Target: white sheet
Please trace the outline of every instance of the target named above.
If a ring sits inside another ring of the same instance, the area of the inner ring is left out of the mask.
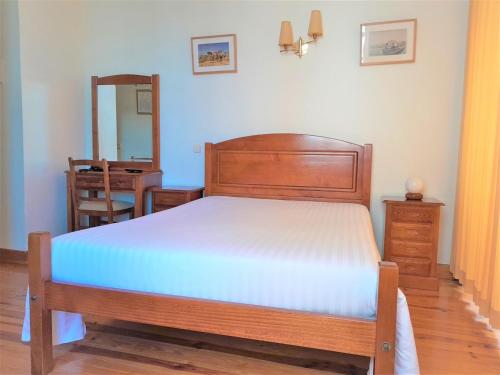
[[[375,318],[379,255],[374,238],[369,212],[364,206],[355,204],[269,200],[248,198],[208,197],[176,208],[128,221],[67,234],[54,238],[52,242],[52,276],[54,281],[226,301],[371,319]],[[397,344],[396,369],[399,374],[418,374],[418,364],[407,304],[401,291],[398,300]],[[55,319],[54,342],[59,343],[81,339],[84,334],[84,324],[78,314],[58,313]],[[22,340],[29,340],[29,325],[25,324]]]

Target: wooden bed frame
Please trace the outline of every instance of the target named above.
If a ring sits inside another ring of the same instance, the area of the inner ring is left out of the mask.
[[[55,310],[96,315],[110,318],[210,333],[375,357],[374,374],[394,374],[398,269],[396,263],[380,262],[379,271],[378,300],[376,320],[369,320],[243,304],[206,300],[62,283],[51,281],[51,237],[49,232],[38,232],[29,234],[29,270],[31,333],[31,374],[49,374],[53,367],[51,311]],[[355,202],[369,206],[371,171],[371,145],[362,146],[330,138],[292,134],[269,134],[239,138],[216,144],[206,144],[206,195],[224,195],[282,199]]]

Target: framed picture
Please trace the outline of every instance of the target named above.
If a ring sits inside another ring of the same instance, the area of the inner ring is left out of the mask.
[[[417,19],[408,19],[406,20],[401,20],[369,23],[361,24],[360,66],[370,65],[409,63],[415,62],[416,50]]]
[[[151,115],[152,113],[152,91],[150,90],[138,89],[136,90],[137,110],[137,114],[147,114]]]
[[[191,38],[192,60],[192,64],[193,74],[197,75],[202,74],[227,73],[237,73],[237,46],[235,33],[234,34],[221,35],[198,37]]]

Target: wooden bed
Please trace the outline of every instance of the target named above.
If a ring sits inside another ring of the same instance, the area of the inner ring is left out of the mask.
[[[377,320],[368,320],[242,304],[205,300],[61,283],[51,281],[51,237],[49,232],[37,232],[29,234],[29,270],[31,334],[31,374],[49,374],[53,367],[51,310],[55,310],[97,315],[117,319],[210,333],[375,357],[374,374],[394,374],[398,269],[395,263],[380,262],[379,273]],[[206,143],[205,173],[206,195],[219,195],[266,198],[361,203],[369,208],[372,154],[372,145],[358,145],[325,137],[291,134],[268,134],[239,138],[215,144]]]

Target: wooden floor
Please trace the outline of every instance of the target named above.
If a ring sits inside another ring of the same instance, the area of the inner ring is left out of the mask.
[[[87,336],[82,342],[57,346],[55,351],[56,366],[52,374],[197,374],[214,375],[247,374],[269,375],[282,374],[290,375],[329,374],[366,374],[368,363],[366,358],[218,336],[99,319],[94,317],[88,317],[91,322]],[[441,280],[441,288],[439,296],[409,294],[408,298],[414,328],[422,374],[500,374],[500,346],[493,332],[488,330],[485,324],[474,319],[474,314],[463,299],[460,287],[446,274]],[[0,263],[0,375],[29,374],[29,346],[20,343],[20,336],[27,280],[26,265]]]

